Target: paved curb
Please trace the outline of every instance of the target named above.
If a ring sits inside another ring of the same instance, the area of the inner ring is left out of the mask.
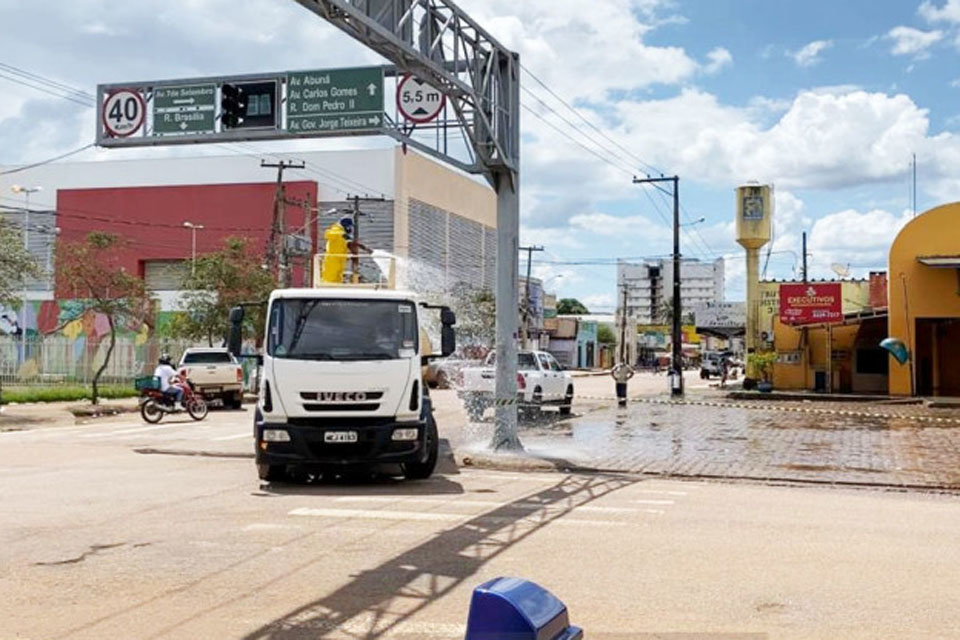
[[[524,472],[543,471],[592,474],[615,474],[679,480],[702,480],[814,486],[829,486],[850,488],[934,492],[944,492],[952,495],[960,493],[960,485],[934,485],[907,483],[862,482],[846,480],[824,480],[783,476],[755,476],[728,474],[692,474],[624,469],[585,465],[564,460],[557,460],[521,454],[497,454],[473,453],[458,457],[458,461],[463,467],[512,472]]]
[[[481,452],[477,453],[455,454],[456,463],[461,467],[507,471],[558,471],[562,469],[556,462],[522,453],[510,453],[496,454]]]
[[[931,416],[908,415],[870,411],[858,411],[801,407],[786,407],[775,404],[758,404],[754,401],[744,402],[729,402],[682,400],[672,400],[652,398],[629,398],[628,402],[661,405],[677,405],[698,406],[720,408],[734,408],[792,413],[802,413],[824,415],[836,415],[852,417],[882,418],[891,419],[907,419],[931,423],[931,425],[960,425],[960,418]],[[588,396],[576,395],[574,399],[601,400],[615,402],[616,398],[609,396]]]

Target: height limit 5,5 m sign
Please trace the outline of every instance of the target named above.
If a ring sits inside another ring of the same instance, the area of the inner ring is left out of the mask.
[[[397,91],[397,103],[398,109],[405,119],[418,124],[430,122],[439,116],[445,106],[445,96],[440,91],[411,75],[406,74],[399,84]]]

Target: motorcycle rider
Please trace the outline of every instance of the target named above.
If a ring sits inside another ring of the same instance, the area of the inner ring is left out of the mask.
[[[182,408],[183,389],[174,383],[179,379],[176,371],[172,366],[172,360],[169,354],[163,353],[159,359],[158,365],[154,372],[154,376],[160,380],[161,390],[165,395],[173,396],[176,404],[180,404]]]

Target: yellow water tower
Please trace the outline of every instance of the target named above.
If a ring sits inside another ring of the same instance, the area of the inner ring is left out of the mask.
[[[759,307],[759,250],[770,241],[774,207],[772,186],[753,183],[740,186],[736,189],[736,224],[737,242],[746,249],[746,327],[745,344],[747,355],[755,352],[758,341]],[[748,365],[746,378],[756,381],[756,372]]]

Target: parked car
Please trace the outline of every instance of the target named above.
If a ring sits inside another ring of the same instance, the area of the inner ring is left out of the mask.
[[[558,406],[562,415],[568,415],[571,411],[574,392],[573,379],[569,372],[563,369],[550,353],[541,351],[519,351],[518,356],[518,371],[517,375],[518,403],[522,415],[529,416],[537,414],[546,406]],[[495,353],[490,353],[482,367],[470,367],[462,370],[463,386],[458,395],[464,403],[471,420],[479,420],[487,408],[494,406],[495,362]]]
[[[728,370],[732,367],[732,352],[705,352],[702,356],[701,362],[700,375],[701,379],[708,379],[712,376],[718,377],[722,377],[724,360],[726,359]]]
[[[226,348],[191,348],[184,351],[177,368],[180,374],[192,383],[197,393],[208,399],[220,399],[225,407],[236,409],[241,408],[243,395],[243,369]]]
[[[480,360],[471,360],[452,357],[446,359],[433,361],[426,366],[424,372],[424,380],[430,387],[440,389],[450,389],[461,385],[462,380],[461,373],[465,368],[479,366]]]

